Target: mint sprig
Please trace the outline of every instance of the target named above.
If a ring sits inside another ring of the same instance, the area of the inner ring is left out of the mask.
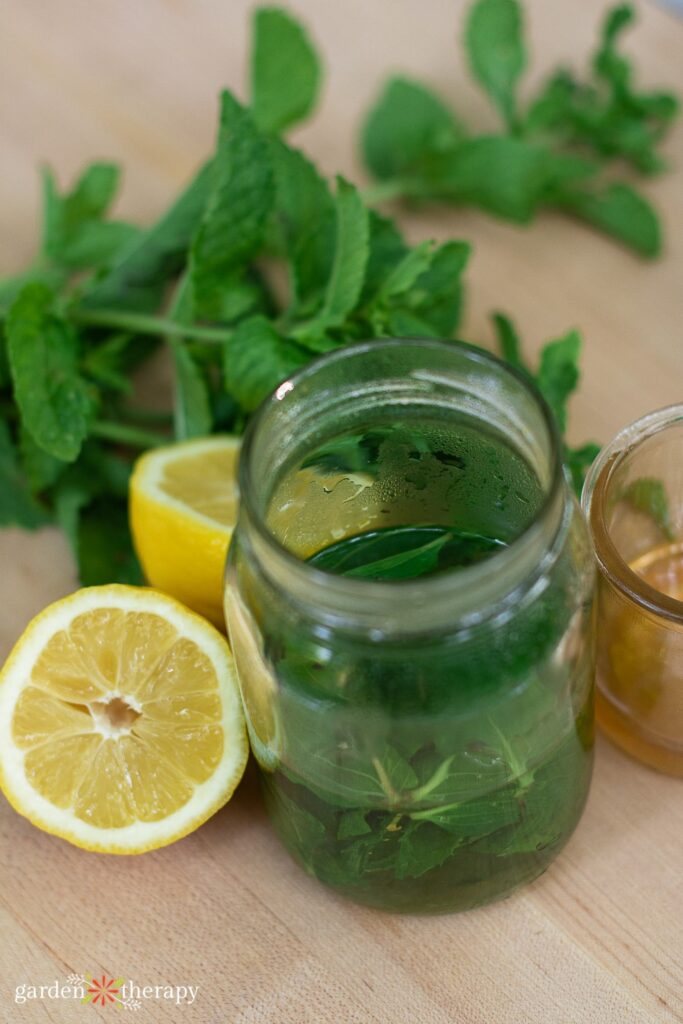
[[[387,337],[453,337],[459,326],[469,245],[459,240],[408,246],[395,222],[375,211],[354,185],[339,177],[332,186],[308,158],[277,135],[311,112],[320,92],[320,63],[307,32],[285,11],[268,6],[254,15],[249,107],[227,91],[222,94],[215,150],[159,220],[147,227],[129,225],[109,217],[122,172],[115,165],[98,162],[85,169],[71,188],[62,191],[49,170],[43,173],[43,240],[33,265],[0,284],[0,522],[33,528],[47,521],[61,524],[72,544],[84,583],[139,579],[126,524],[126,487],[133,458],[147,447],[215,432],[241,432],[249,414],[274,387],[317,354],[360,340]],[[547,188],[568,176],[565,164],[546,163],[543,147],[512,136],[468,138],[459,120],[429,92],[403,79],[393,82],[365,142],[377,172],[393,188],[428,197],[441,187],[483,197],[493,211],[526,220],[536,207],[525,191],[529,176]],[[135,372],[163,345],[170,355],[175,384],[173,406],[162,411],[141,407],[135,396]],[[496,50],[500,66],[492,67],[486,51],[488,17],[471,31],[478,40],[477,72],[498,104],[519,120],[518,109],[500,97],[517,82],[519,57]],[[575,385],[578,344],[564,354],[569,367],[555,387],[560,421],[566,391]],[[557,354],[546,375],[555,381]],[[495,170],[497,159],[505,160],[505,175]],[[456,149],[466,158],[451,166]]]
[[[474,206],[504,219],[526,225],[543,209],[551,206],[578,218],[648,258],[659,256],[662,246],[660,218],[646,198],[629,181],[621,180],[620,165],[626,163],[645,176],[660,172],[666,166],[658,150],[678,112],[678,99],[665,91],[643,92],[636,87],[634,64],[619,49],[622,32],[635,20],[634,8],[624,3],[607,12],[600,39],[585,79],[564,68],[552,74],[529,103],[521,103],[518,87],[528,62],[522,5],[518,0],[475,0],[467,15],[463,42],[471,74],[492,100],[503,122],[499,134],[478,134],[425,85],[398,76],[387,83],[368,114],[361,133],[361,149],[366,166],[379,183],[370,193],[378,200],[397,197],[414,202],[440,202]]]

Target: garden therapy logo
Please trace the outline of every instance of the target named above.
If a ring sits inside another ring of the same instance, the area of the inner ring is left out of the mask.
[[[21,984],[15,987],[14,1002],[20,1005],[33,1001],[74,1000],[86,1005],[135,1011],[141,1008],[145,1001],[161,1001],[179,1006],[193,1004],[197,997],[199,985],[146,985],[120,977],[115,978],[104,974],[95,976],[87,972],[83,975],[71,974],[62,982],[56,980],[46,985]]]

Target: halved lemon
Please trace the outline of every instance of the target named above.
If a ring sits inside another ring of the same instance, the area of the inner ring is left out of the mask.
[[[147,579],[152,586],[171,595],[224,629],[223,596],[223,573],[228,546],[237,517],[239,494],[236,476],[240,445],[239,437],[218,436],[185,442],[152,450],[137,460],[131,480],[129,496],[131,528],[136,550]]]
[[[166,845],[195,829],[229,800],[242,775],[249,755],[244,719],[230,651],[224,638],[212,626],[170,597],[148,589],[114,585],[84,589],[48,607],[29,624],[0,673],[0,785],[13,807],[39,827],[86,849],[119,854],[139,853]]]

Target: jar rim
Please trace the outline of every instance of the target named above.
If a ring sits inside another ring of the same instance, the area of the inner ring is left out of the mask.
[[[683,403],[669,405],[649,413],[622,428],[600,452],[594,461],[585,480],[581,498],[582,509],[589,526],[599,566],[604,575],[628,600],[637,604],[648,612],[683,625],[683,602],[656,589],[632,569],[621,554],[613,541],[607,521],[607,495],[614,473],[633,450],[649,439],[677,424],[683,423]]]
[[[263,402],[252,418],[245,433],[239,467],[241,504],[247,513],[259,554],[273,559],[280,582],[286,577],[288,582],[299,581],[301,594],[308,594],[311,588],[324,588],[325,595],[355,611],[359,601],[391,603],[394,599],[415,606],[428,597],[431,602],[452,598],[455,591],[469,595],[477,588],[490,594],[476,613],[466,611],[450,620],[454,628],[466,627],[487,619],[498,612],[501,596],[492,585],[506,568],[513,569],[529,562],[529,555],[539,544],[539,539],[545,537],[544,551],[554,557],[552,549],[566,519],[562,514],[564,503],[564,474],[559,431],[553,413],[534,381],[522,371],[485,350],[464,342],[422,338],[389,338],[362,342],[336,349],[314,360],[276,387]],[[456,349],[470,360],[515,380],[540,411],[548,446],[548,480],[543,500],[525,528],[507,545],[480,562],[461,568],[449,570],[424,578],[389,581],[343,576],[325,571],[298,558],[268,529],[253,500],[252,461],[260,430],[269,408],[281,401],[301,383],[338,362],[378,350],[405,349],[406,346],[446,353]],[[546,560],[539,558],[533,562],[533,570],[523,577],[528,588],[547,568]],[[505,601],[517,597],[518,585],[503,596]],[[551,537],[547,538],[548,520],[554,523]]]

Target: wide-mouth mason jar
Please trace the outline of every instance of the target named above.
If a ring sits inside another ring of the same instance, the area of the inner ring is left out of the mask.
[[[393,911],[436,912],[466,909],[501,896],[542,873],[572,833],[585,803],[591,773],[593,740],[594,566],[587,530],[563,471],[560,443],[551,412],[529,380],[491,355],[460,343],[425,340],[389,340],[346,347],[322,358],[282,384],[257,412],[245,436],[240,465],[241,506],[226,577],[226,613],[253,750],[259,764],[268,812],[285,845],[307,872],[355,900]]]
[[[598,626],[600,638],[597,671],[597,711],[599,723],[610,738],[628,753],[654,768],[683,777],[683,458],[683,405],[675,405],[651,413],[624,428],[601,452],[591,468],[581,499],[595,546],[599,571],[598,600]]]

